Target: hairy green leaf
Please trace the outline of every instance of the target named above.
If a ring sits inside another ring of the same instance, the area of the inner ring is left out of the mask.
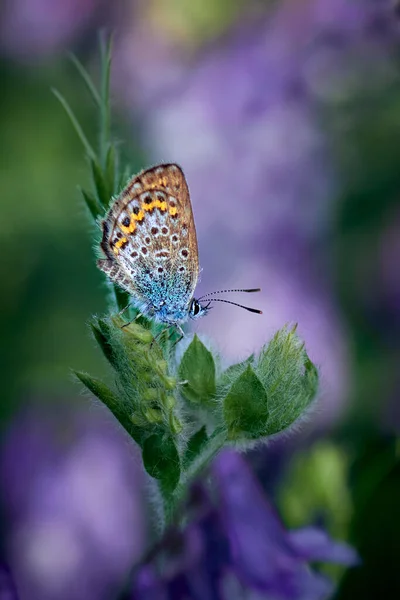
[[[205,425],[203,426],[189,439],[183,459],[183,464],[184,468],[188,468],[201,452],[207,443],[208,442],[208,438]]]
[[[93,218],[96,220],[98,216],[103,214],[104,211],[99,204],[96,198],[92,193],[87,191],[80,187],[79,189],[90,212]]]
[[[267,394],[261,382],[249,364],[246,369],[234,382],[224,400],[224,417],[228,430],[229,437],[232,439],[238,439],[242,438],[253,439],[266,435],[267,430],[268,410]]]
[[[105,180],[105,176],[97,160],[90,160],[94,185],[99,203],[106,208],[108,208],[111,198],[106,181]]]
[[[101,327],[100,324],[104,324],[104,322],[99,320],[98,325],[91,323],[90,326],[95,338],[101,349],[105,357],[115,369],[117,366],[115,358],[110,340],[106,326]]]
[[[172,438],[168,434],[156,433],[146,439],[143,445],[143,450],[142,455],[144,467],[150,476],[160,481],[163,490],[171,494],[178,484],[180,477],[180,464],[178,452]]]
[[[218,388],[221,393],[227,393],[230,387],[234,382],[246,369],[249,365],[253,365],[254,361],[254,353],[245,360],[239,363],[234,364],[228,367],[220,376],[218,383]]]
[[[179,377],[183,382],[181,388],[183,396],[188,400],[195,403],[206,403],[213,399],[216,391],[215,374],[215,363],[212,355],[203,344],[196,335],[186,350],[179,366]]]
[[[110,198],[114,195],[116,191],[115,187],[116,173],[116,152],[115,147],[112,143],[108,149],[106,157],[105,176],[105,180],[109,197]]]
[[[113,391],[108,388],[102,381],[91,376],[86,373],[75,371],[74,373],[84,386],[104,404],[112,413],[122,426],[135,441],[141,446],[143,434],[140,428],[134,425],[124,408],[123,404]]]
[[[271,435],[279,432],[293,424],[306,410],[315,398],[318,388],[318,371],[307,355],[303,343],[296,334],[296,327],[289,329],[285,327],[277,332],[272,340],[260,356],[256,371],[265,388],[268,398],[270,414],[267,433]]]

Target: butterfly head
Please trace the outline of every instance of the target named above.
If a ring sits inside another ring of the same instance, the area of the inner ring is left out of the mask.
[[[202,305],[199,300],[193,298],[191,301],[189,308],[189,317],[194,320],[206,315],[209,311],[211,309],[210,302],[207,303],[207,305]]]

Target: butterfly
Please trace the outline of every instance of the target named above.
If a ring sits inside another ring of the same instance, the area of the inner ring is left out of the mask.
[[[141,313],[154,320],[181,329],[180,325],[189,319],[197,319],[207,314],[213,301],[235,303],[222,299],[209,297],[221,292],[213,292],[196,299],[194,295],[199,273],[198,245],[188,186],[182,169],[176,164],[161,164],[143,171],[131,178],[118,197],[114,199],[102,224],[102,239],[100,245],[105,257],[98,260],[97,265],[112,281],[132,296],[133,302]],[[243,307],[252,312],[261,313],[258,309]],[[223,290],[253,292],[259,289],[243,290]],[[207,297],[207,304],[200,303]]]

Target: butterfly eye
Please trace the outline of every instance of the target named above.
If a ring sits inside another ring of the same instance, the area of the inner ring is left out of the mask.
[[[195,299],[193,299],[191,303],[189,311],[190,315],[192,318],[196,317],[199,313],[201,309],[199,302]]]

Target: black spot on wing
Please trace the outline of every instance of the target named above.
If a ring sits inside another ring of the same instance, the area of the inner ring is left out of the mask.
[[[104,253],[109,259],[114,260],[114,256],[111,250],[109,243],[109,237],[110,231],[108,222],[105,219],[102,223],[102,228],[103,232],[101,241],[100,246]]]

